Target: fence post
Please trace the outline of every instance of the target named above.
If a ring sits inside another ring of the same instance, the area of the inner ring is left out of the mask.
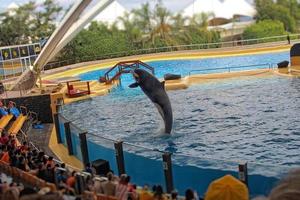
[[[57,143],[62,143],[62,141],[60,133],[60,129],[59,120],[58,113],[54,113],[53,117],[54,117],[55,130],[56,130]]]
[[[173,185],[173,179],[172,168],[171,153],[167,152],[166,152],[162,155],[163,161],[163,168],[165,176],[166,188],[168,193],[171,193],[174,188]]]
[[[115,151],[116,158],[117,164],[119,175],[124,174],[125,174],[125,165],[124,161],[123,148],[122,143],[123,145],[123,141],[118,141],[114,143]]]
[[[68,149],[69,155],[73,155],[73,148],[71,135],[70,126],[70,122],[65,122],[64,124],[66,139]]]
[[[84,167],[88,162],[89,164],[89,157],[88,148],[86,136],[87,132],[83,132],[85,133],[80,133],[79,136],[80,141],[80,145],[82,156]]]
[[[238,165],[238,171],[239,169],[238,174],[239,180],[243,182],[243,183],[247,185],[248,188],[248,175],[247,162],[243,163],[242,163]]]

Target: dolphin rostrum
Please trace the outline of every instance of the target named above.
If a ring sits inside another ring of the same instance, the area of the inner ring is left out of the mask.
[[[136,88],[134,87],[140,86],[143,92],[147,95],[157,108],[160,114],[164,121],[165,127],[165,133],[166,133],[170,134],[172,129],[173,121],[173,117],[171,104],[168,96],[165,90],[165,85],[164,87],[165,81],[161,82],[154,76],[150,73],[142,69],[136,69],[132,71],[132,73],[136,81],[136,82],[128,86],[131,88]]]

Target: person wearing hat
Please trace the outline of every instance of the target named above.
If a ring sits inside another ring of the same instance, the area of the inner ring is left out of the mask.
[[[239,180],[234,177],[230,175],[225,175],[225,176],[212,182],[209,186],[205,196],[205,200],[249,200],[249,194],[247,186]]]

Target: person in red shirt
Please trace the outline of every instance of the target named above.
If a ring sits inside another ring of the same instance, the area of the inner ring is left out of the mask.
[[[22,146],[20,148],[21,152],[27,152],[29,148],[29,147],[26,141],[24,141]]]
[[[9,140],[8,136],[4,133],[1,133],[0,142],[2,144],[7,144],[7,143]]]
[[[10,163],[10,159],[9,152],[7,150],[7,146],[4,146],[3,149],[2,158],[1,156],[1,161],[5,162],[9,164]]]
[[[76,179],[75,178],[76,171],[73,171],[70,177],[69,176],[66,182],[66,183],[69,187],[74,188],[75,186]]]

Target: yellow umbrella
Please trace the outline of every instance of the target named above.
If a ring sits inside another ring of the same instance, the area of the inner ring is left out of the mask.
[[[227,175],[223,177],[212,182],[209,186],[205,196],[205,200],[249,200],[249,195],[247,186],[243,183],[234,177],[230,175]]]

